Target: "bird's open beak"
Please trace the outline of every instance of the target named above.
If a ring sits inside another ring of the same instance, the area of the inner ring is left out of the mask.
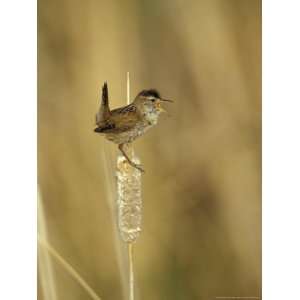
[[[163,107],[159,106],[158,109],[161,113],[162,112],[167,113],[167,112]]]
[[[157,102],[156,107],[160,112],[164,112],[167,113],[167,111],[162,107],[160,102]],[[172,102],[174,101],[167,99],[160,99],[161,101]]]

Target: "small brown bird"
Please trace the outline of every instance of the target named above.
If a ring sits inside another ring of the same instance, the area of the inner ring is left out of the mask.
[[[131,104],[110,111],[109,104],[107,83],[105,82],[102,89],[102,99],[99,111],[96,115],[96,123],[97,127],[93,130],[98,133],[104,134],[107,139],[119,145],[119,150],[120,150],[130,165],[144,172],[143,168],[139,165],[130,160],[124,149],[124,145],[132,142],[137,138],[145,133],[148,129],[157,124],[158,118],[161,112],[166,112],[161,106],[161,102],[165,101],[168,102],[174,102],[171,100],[161,98],[157,90],[154,89],[144,90],[139,93]]]

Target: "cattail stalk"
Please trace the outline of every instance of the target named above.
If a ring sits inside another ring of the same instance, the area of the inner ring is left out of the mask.
[[[141,231],[142,213],[141,181],[141,172],[129,165],[125,157],[120,154],[117,159],[117,196],[118,218],[118,224],[119,230],[122,240],[128,244],[129,279],[129,299],[134,300],[134,282],[133,259],[133,244],[137,239]],[[131,145],[127,145],[125,150],[132,161],[140,165],[140,160],[135,154]],[[129,72],[127,72],[127,104],[130,104],[130,83]]]
[[[118,225],[122,240],[125,242],[130,243],[135,242],[139,235],[141,230],[142,212],[141,182],[141,172],[129,165],[125,157],[120,153],[117,159],[117,195],[118,217]],[[140,160],[135,154],[132,146],[128,143],[125,150],[132,161],[140,165]],[[130,86],[129,71],[127,74],[127,104],[130,104]]]
[[[134,278],[133,261],[133,243],[128,243],[128,249],[129,267],[129,298],[130,300],[134,300]]]

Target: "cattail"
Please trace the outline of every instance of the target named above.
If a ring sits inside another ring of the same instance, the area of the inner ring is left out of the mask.
[[[119,155],[117,161],[117,195],[118,217],[118,225],[121,237],[124,242],[128,242],[130,243],[136,241],[141,231],[142,211],[141,183],[141,172],[135,168],[129,165],[127,161],[124,156]],[[132,161],[138,164],[141,163],[131,148],[131,151],[126,150],[132,160]]]
[[[129,300],[134,300],[134,287],[135,283],[134,279],[133,256],[133,244],[137,239],[141,231],[142,213],[141,181],[141,171],[129,165],[126,159],[123,155],[119,155],[117,159],[117,169],[116,173],[117,183],[117,207],[118,211],[117,215],[118,221],[118,226],[121,237],[122,240],[128,244],[129,281]],[[136,164],[140,164],[140,160],[135,154],[131,144],[127,145],[125,150],[130,159]],[[127,72],[127,104],[130,104],[130,85],[129,72]]]
[[[135,242],[141,232],[142,210],[141,183],[141,172],[129,165],[126,159],[123,155],[119,155],[117,159],[117,196],[118,218],[118,225],[121,237],[124,242],[130,243]],[[127,145],[125,150],[132,161],[137,164],[140,164],[140,160],[135,154],[131,145]],[[129,72],[127,72],[127,104],[130,104],[130,85]]]

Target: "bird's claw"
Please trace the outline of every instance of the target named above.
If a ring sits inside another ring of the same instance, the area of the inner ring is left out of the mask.
[[[132,163],[132,166],[137,169],[143,173],[145,173],[145,171],[142,166],[141,164]]]

